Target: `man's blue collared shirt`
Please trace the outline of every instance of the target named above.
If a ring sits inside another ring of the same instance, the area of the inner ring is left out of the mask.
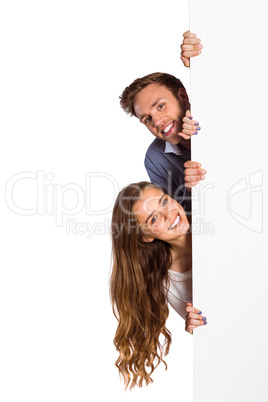
[[[179,202],[183,206],[186,211],[190,211],[190,192],[185,188],[184,173],[184,163],[191,159],[191,152],[181,145],[175,145],[156,138],[149,147],[146,153],[144,163],[148,174],[152,183],[156,184],[166,190],[168,194]]]

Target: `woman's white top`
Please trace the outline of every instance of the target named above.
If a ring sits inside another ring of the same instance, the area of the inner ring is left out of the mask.
[[[175,271],[169,270],[169,276],[170,282],[168,290],[168,294],[167,298],[169,303],[180,316],[185,320],[186,312],[186,303],[192,303],[192,267],[187,272],[181,273]]]

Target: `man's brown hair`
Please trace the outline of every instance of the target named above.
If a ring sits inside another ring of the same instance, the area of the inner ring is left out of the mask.
[[[134,109],[134,104],[135,98],[141,90],[148,86],[148,85],[156,83],[162,85],[166,86],[168,90],[170,90],[178,100],[178,92],[180,88],[186,89],[185,88],[180,80],[174,76],[164,73],[153,73],[140,78],[135,80],[127,87],[125,89],[120,97],[120,104],[124,111],[128,114],[133,115],[137,117]]]

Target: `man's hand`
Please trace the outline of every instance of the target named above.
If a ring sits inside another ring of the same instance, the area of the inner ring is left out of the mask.
[[[182,128],[182,132],[181,132],[177,134],[186,140],[190,139],[192,135],[196,135],[201,128],[199,125],[199,123],[197,121],[193,120],[193,116],[191,114],[190,110],[187,110],[186,113],[185,117],[182,119],[183,123]]]
[[[200,180],[204,180],[206,172],[207,171],[202,168],[201,167],[201,163],[196,162],[192,161],[188,161],[184,163],[185,171],[185,187],[187,188],[191,188],[195,186],[199,183]]]
[[[207,320],[206,317],[203,316],[201,311],[197,309],[195,309],[192,305],[192,303],[187,303],[187,307],[186,308],[187,314],[185,320],[185,330],[191,334],[193,334],[193,329],[197,328],[198,326],[202,326],[207,324]]]
[[[201,44],[201,39],[200,39],[196,37],[197,35],[193,33],[190,33],[190,31],[186,31],[183,35],[184,38],[181,47],[181,59],[185,67],[190,67],[190,58],[193,57],[197,56],[201,54],[201,50],[203,47]]]

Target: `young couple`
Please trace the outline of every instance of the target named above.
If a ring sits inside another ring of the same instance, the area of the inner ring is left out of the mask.
[[[168,353],[171,341],[171,334],[165,326],[169,311],[168,302],[185,320],[185,329],[191,334],[196,327],[207,324],[206,319],[199,310],[192,306],[192,253],[190,188],[204,179],[206,171],[201,168],[201,164],[190,160],[190,138],[200,131],[199,123],[194,120],[190,112],[190,104],[185,88],[179,79],[168,74],[154,73],[138,79],[125,89],[121,97],[121,105],[125,112],[137,117],[156,138],[148,149],[145,158],[145,166],[151,181],[130,184],[120,192],[115,203],[112,218],[112,234],[113,264],[110,283],[111,297],[114,313],[118,320],[118,327],[113,341],[119,353],[116,365],[127,386],[142,386],[144,380],[146,385],[152,381],[151,374],[160,362],[164,362],[163,357]],[[194,33],[186,32],[183,40],[181,58],[186,67],[190,67],[190,58],[201,53],[202,45]]]

